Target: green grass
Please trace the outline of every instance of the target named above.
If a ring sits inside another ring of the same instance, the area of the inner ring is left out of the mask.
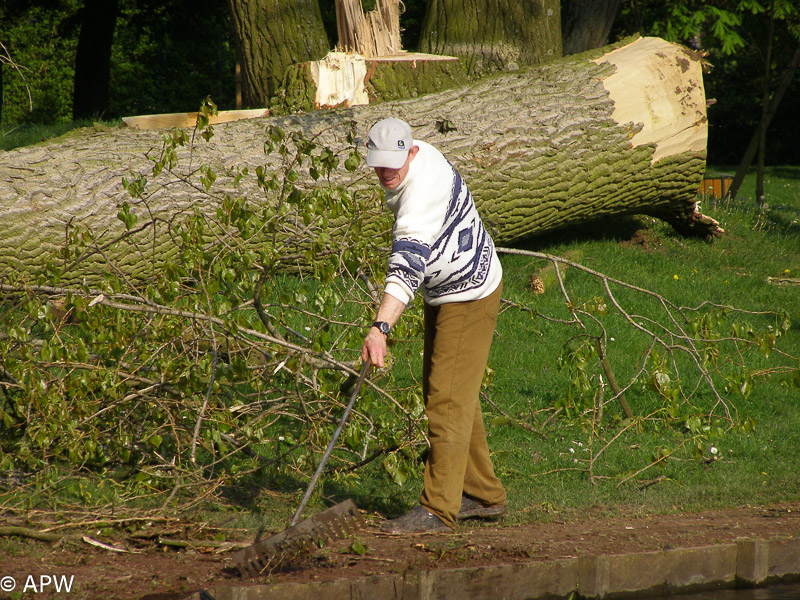
[[[662,468],[655,466],[641,476],[644,480],[664,476],[660,483],[644,488],[640,482],[617,484],[620,476],[647,465],[659,445],[675,446],[686,433],[677,428],[652,424],[624,435],[607,450],[606,462],[596,470],[613,479],[590,481],[587,472],[562,470],[584,466],[590,434],[579,420],[550,426],[545,440],[512,425],[489,427],[498,472],[505,474],[510,503],[520,521],[532,517],[517,511],[533,506],[560,511],[581,510],[599,503],[609,508],[641,505],[642,510],[694,509],[770,502],[800,498],[800,478],[795,467],[800,436],[800,390],[789,385],[788,375],[756,376],[756,386],[750,397],[730,396],[740,419],[752,418],[756,425],[754,431],[728,433],[710,441],[718,448],[721,459],[708,464],[694,459],[689,452],[679,452]],[[694,306],[707,301],[754,311],[786,310],[795,328],[780,340],[779,348],[795,357],[800,356],[800,301],[797,287],[770,285],[767,277],[800,277],[800,168],[774,168],[767,177],[768,207],[760,213],[748,193],[754,186],[752,176],[746,179],[741,199],[735,202],[705,202],[704,212],[720,221],[727,234],[711,243],[679,237],[661,222],[639,218],[600,224],[586,236],[552,237],[534,246],[537,251],[560,255],[569,250],[581,250],[585,266],[658,293],[679,305]],[[497,339],[490,360],[496,374],[490,393],[494,402],[507,413],[522,420],[548,408],[561,395],[566,384],[554,361],[569,332],[539,319],[525,319],[511,309],[500,317]],[[505,256],[502,260],[506,274],[505,296],[548,315],[564,316],[563,299],[555,292],[533,297],[527,288],[530,273],[542,263],[525,257]],[[611,338],[608,353],[619,380],[627,378],[644,342],[610,314],[602,319]],[[568,272],[565,285],[574,296],[583,300],[602,293],[595,280]],[[632,388],[626,395],[636,415],[654,408],[654,395]],[[609,404],[605,417],[611,425],[601,436],[606,441],[620,428],[622,416],[618,407]],[[798,367],[797,363],[754,354],[747,365],[764,371],[781,362]],[[630,312],[645,312],[645,303],[634,294],[620,294]],[[742,318],[760,328],[774,323],[774,318],[747,314]],[[646,230],[647,245],[626,244],[640,228]]]
[[[45,125],[35,124],[24,124],[5,130],[0,130],[0,150],[9,151],[21,147],[32,145],[50,140],[66,134],[75,129],[86,127],[111,128],[119,127],[122,121],[104,122],[96,120],[82,120]]]

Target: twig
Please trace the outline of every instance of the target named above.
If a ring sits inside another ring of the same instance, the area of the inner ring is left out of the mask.
[[[104,543],[93,539],[87,536],[82,536],[81,540],[90,545],[104,549],[109,551],[121,553],[131,553],[131,551],[123,548],[118,548],[109,544]]]
[[[4,526],[0,528],[0,536],[13,536],[24,537],[41,541],[52,542],[60,542],[64,540],[70,540],[74,541],[82,539],[82,535],[62,535],[19,526]]]
[[[152,522],[176,520],[174,518],[154,516],[147,516],[143,517],[131,517],[115,519],[104,519],[88,520],[64,523],[40,530],[45,533],[63,529],[71,529],[85,527],[93,528],[120,525],[145,521],[146,522]]]
[[[617,382],[600,338],[597,338],[596,342],[599,359],[607,378],[608,382],[612,389],[622,408],[626,418],[633,419],[634,415],[624,395],[622,390]]]
[[[548,436],[543,432],[523,421],[510,416],[492,401],[488,396],[484,396],[487,402],[498,412],[512,423],[528,431],[540,436],[544,439],[548,439]]]
[[[192,549],[211,548],[222,550],[235,550],[250,547],[252,544],[248,542],[233,542],[210,540],[184,540],[168,538],[160,538],[156,541],[159,545],[178,548],[188,548]]]

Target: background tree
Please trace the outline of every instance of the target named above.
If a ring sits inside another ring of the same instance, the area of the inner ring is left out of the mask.
[[[422,28],[419,51],[435,54],[456,56],[462,58],[470,75],[478,75],[489,72],[511,70],[560,57],[562,52],[560,16],[560,5],[558,0],[430,0]]]
[[[127,115],[169,112],[183,112],[195,108],[202,99],[211,94],[219,106],[232,108],[234,97],[234,67],[236,59],[228,13],[214,0],[118,0],[118,13],[110,53],[109,103],[106,110],[87,110],[85,116],[93,117],[103,113],[104,118],[112,119]],[[82,28],[83,0],[46,0],[36,3],[0,2],[0,39],[22,71],[7,69],[5,73],[2,127],[10,129],[27,124],[67,123],[73,119],[74,79],[84,80],[79,89],[89,87],[97,74],[90,61],[86,77],[76,72],[79,38]],[[31,111],[26,82],[29,86],[33,107]],[[111,32],[94,31],[99,36],[110,36]],[[93,59],[90,52],[83,57]]]
[[[229,12],[215,0],[121,0],[121,9],[113,47],[110,116],[117,117],[130,115],[193,111],[205,97],[211,95],[220,108],[234,108],[236,50],[231,30]]]
[[[563,50],[565,56],[600,47],[607,44],[610,33],[620,7],[622,0],[563,0],[561,7]]]
[[[73,119],[88,118],[105,114],[108,110],[110,98],[110,75],[111,49],[119,8],[119,0],[86,0],[81,10],[81,24],[75,58],[75,69],[73,103]]]
[[[242,67],[243,99],[245,105],[256,107],[268,106],[270,99],[278,88],[287,67],[295,63],[321,59],[330,50],[318,2],[314,0],[298,0],[290,2],[279,0],[228,0],[237,49]]]

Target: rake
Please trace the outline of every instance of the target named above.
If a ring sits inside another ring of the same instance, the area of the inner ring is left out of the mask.
[[[363,365],[346,408],[338,426],[334,433],[288,528],[268,538],[256,541],[252,546],[242,549],[233,555],[233,561],[242,576],[255,576],[266,571],[273,571],[283,567],[312,552],[322,544],[341,537],[348,535],[363,525],[361,516],[352,500],[348,499],[298,523],[301,515],[354,405],[371,364],[368,359]]]

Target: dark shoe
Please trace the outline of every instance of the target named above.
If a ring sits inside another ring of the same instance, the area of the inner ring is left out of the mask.
[[[461,505],[458,513],[455,519],[460,520],[471,518],[497,518],[507,513],[505,504],[488,505],[465,495],[462,499]]]
[[[437,516],[431,513],[421,505],[418,505],[402,516],[396,519],[385,521],[381,527],[381,531],[389,533],[439,532],[449,531],[450,528]]]

